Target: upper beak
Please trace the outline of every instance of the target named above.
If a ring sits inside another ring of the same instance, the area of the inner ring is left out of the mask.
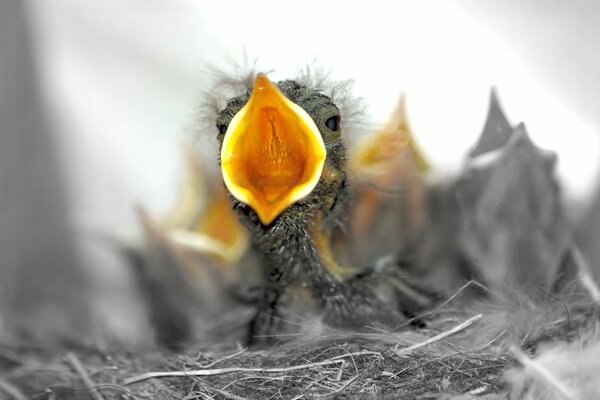
[[[254,209],[263,224],[269,224],[288,207],[306,196],[314,189],[321,175],[326,156],[326,150],[320,132],[311,117],[299,106],[287,99],[273,83],[263,74],[259,74],[256,78],[251,96],[247,103],[233,118],[226,132],[221,149],[221,168],[225,184],[233,196]]]

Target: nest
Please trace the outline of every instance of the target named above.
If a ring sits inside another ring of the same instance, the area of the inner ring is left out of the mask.
[[[18,400],[25,399],[290,399],[336,398],[361,399],[430,399],[581,398],[580,393],[597,393],[598,380],[590,380],[589,374],[600,375],[600,362],[595,354],[581,353],[581,349],[598,342],[599,322],[597,306],[587,300],[585,292],[573,292],[563,299],[551,298],[541,306],[507,303],[498,300],[477,305],[457,304],[459,298],[466,286],[433,310],[389,331],[373,330],[359,333],[317,326],[299,338],[289,338],[271,349],[247,350],[234,341],[207,341],[181,354],[161,351],[140,354],[85,348],[60,351],[28,346],[0,347],[0,359],[6,371],[0,379],[0,391]],[[410,325],[418,318],[420,327]],[[576,387],[572,382],[585,382]]]

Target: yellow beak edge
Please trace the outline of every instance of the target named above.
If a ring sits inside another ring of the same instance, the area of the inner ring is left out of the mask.
[[[320,132],[311,117],[299,106],[287,99],[273,83],[263,74],[259,74],[256,78],[251,96],[246,105],[234,116],[227,129],[221,149],[221,168],[225,185],[234,197],[253,208],[264,225],[268,225],[289,206],[310,194],[317,184],[321,175],[326,156],[326,150]]]

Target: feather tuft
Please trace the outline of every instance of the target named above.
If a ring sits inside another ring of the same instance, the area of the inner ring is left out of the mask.
[[[506,372],[505,379],[511,386],[511,398],[546,400],[579,400],[600,398],[600,343],[597,338],[590,343],[555,344],[542,349],[536,357],[532,359],[515,347],[510,350],[522,367],[512,369]]]
[[[207,87],[201,94],[201,99],[192,130],[193,136],[202,141],[212,141],[216,134],[215,121],[219,112],[224,108],[228,99],[251,92],[254,79],[260,71],[269,76],[276,74],[274,70],[264,70],[259,67],[257,58],[251,59],[245,53],[241,60],[225,62],[218,67],[214,65],[208,65],[206,73],[209,77]],[[331,71],[308,64],[304,68],[300,69],[293,79],[302,85],[319,91],[331,98],[340,110],[343,125],[344,139],[350,147],[354,139],[371,130],[370,124],[366,122],[366,104],[363,98],[355,96],[352,92],[354,80],[337,80],[332,78]]]

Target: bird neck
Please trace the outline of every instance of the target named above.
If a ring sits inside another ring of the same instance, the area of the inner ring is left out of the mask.
[[[316,289],[321,287],[335,285],[357,272],[338,263],[331,246],[332,226],[324,223],[322,210],[313,210],[302,218],[290,218],[285,216],[273,226],[263,230],[259,235],[254,235],[257,243],[268,259],[267,280],[274,284],[286,286],[294,282],[304,282]]]

